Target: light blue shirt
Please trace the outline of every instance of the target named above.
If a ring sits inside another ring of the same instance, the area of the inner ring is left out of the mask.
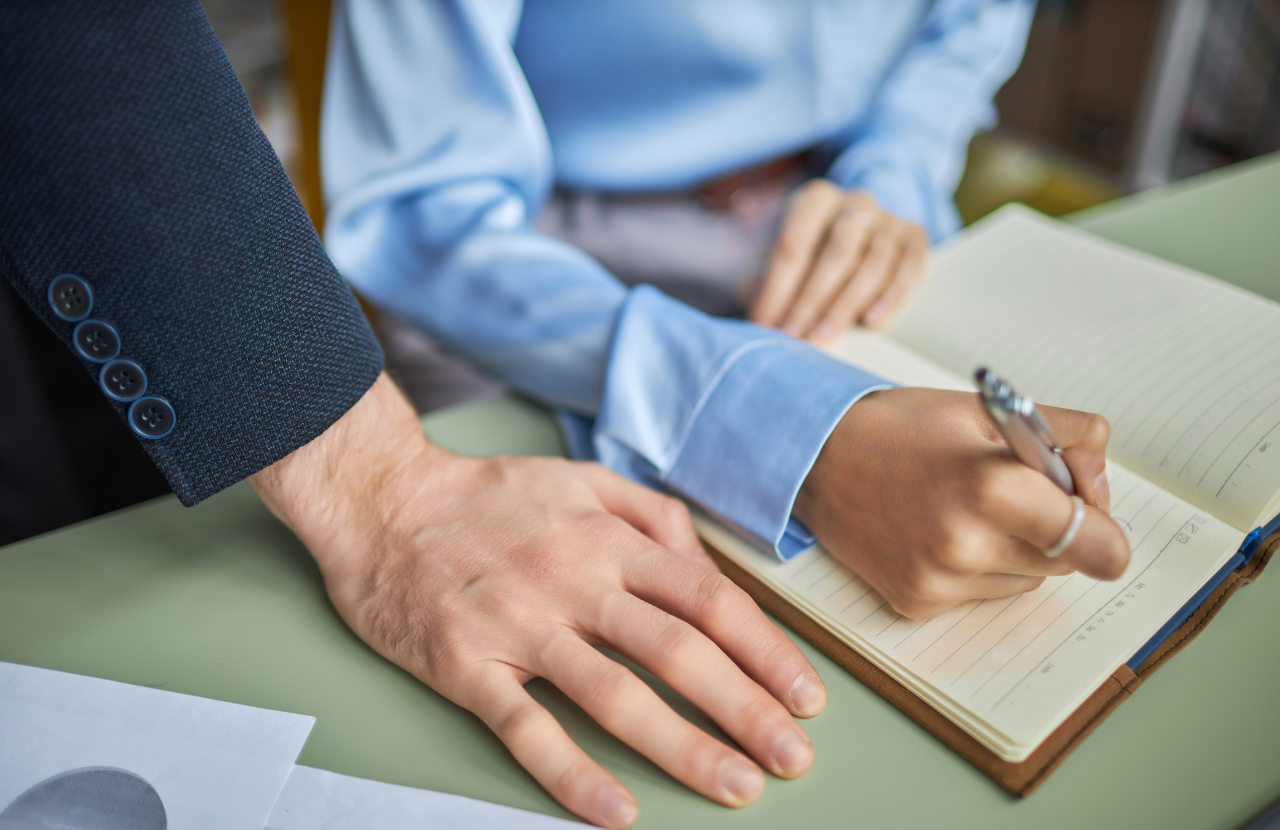
[[[323,170],[329,209],[325,240],[338,267],[362,294],[522,391],[574,415],[565,419],[572,448],[640,481],[685,495],[785,557],[813,542],[790,516],[797,493],[830,433],[853,403],[886,382],[780,334],[738,321],[708,317],[647,286],[628,290],[588,255],[529,226],[555,182],[597,191],[677,190],[773,158],[816,147],[833,159],[826,175],[841,186],[869,188],[885,208],[943,238],[958,226],[951,198],[971,135],[992,120],[991,97],[1019,62],[1032,11],[1032,0],[528,0],[352,0],[337,11],[330,45],[322,133]]]

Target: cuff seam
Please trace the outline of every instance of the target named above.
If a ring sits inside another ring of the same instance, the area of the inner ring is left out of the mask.
[[[736,348],[727,356],[715,373],[706,384],[699,398],[686,421],[678,439],[666,452],[668,457],[663,459],[663,471],[662,478],[665,482],[670,471],[674,468],[706,405],[710,400],[726,375],[743,357],[752,351],[770,346],[777,346],[788,349],[798,347],[802,344],[785,342],[781,337],[769,337],[765,339],[751,341]]]

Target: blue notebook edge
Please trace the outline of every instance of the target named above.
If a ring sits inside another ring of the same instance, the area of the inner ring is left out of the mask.
[[[1175,615],[1125,664],[1134,671],[1144,662],[1176,631],[1196,612],[1208,596],[1212,594],[1229,575],[1250,562],[1260,549],[1262,541],[1280,529],[1280,513],[1264,526],[1256,528],[1247,535],[1237,551]]]

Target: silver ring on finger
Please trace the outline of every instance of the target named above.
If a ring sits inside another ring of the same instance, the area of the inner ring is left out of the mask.
[[[1082,525],[1085,514],[1085,502],[1078,496],[1072,496],[1073,512],[1068,526],[1064,534],[1054,546],[1044,551],[1044,555],[1050,558],[1055,558],[1065,551],[1075,539]]]

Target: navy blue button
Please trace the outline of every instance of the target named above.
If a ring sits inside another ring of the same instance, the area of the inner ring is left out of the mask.
[[[49,287],[48,300],[54,313],[63,320],[73,322],[85,319],[93,308],[93,293],[89,283],[77,275],[64,274],[55,278]]]
[[[126,359],[114,359],[104,365],[99,376],[100,386],[109,397],[118,401],[132,401],[143,395],[147,386],[147,378],[143,369],[136,362]]]
[[[128,409],[128,422],[136,434],[143,438],[153,440],[165,437],[172,431],[176,423],[176,415],[171,405],[162,398],[151,396],[136,400]]]
[[[87,360],[97,363],[103,363],[116,357],[120,351],[120,338],[113,326],[101,320],[89,319],[81,322],[74,328],[73,341],[76,351]]]

